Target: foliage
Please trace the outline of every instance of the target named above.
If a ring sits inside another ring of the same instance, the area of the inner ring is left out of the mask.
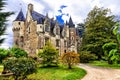
[[[12,59],[8,59],[3,62],[4,67],[4,71],[7,71],[5,70],[12,72],[14,76],[15,80],[19,80],[18,79],[22,80],[26,78],[27,76],[28,75],[34,73],[36,70],[36,65],[35,61],[29,58],[10,58]]]
[[[2,63],[2,60],[8,57],[9,55],[9,51],[4,49],[0,48],[0,63]]]
[[[0,42],[0,46],[3,42],[4,40],[5,39],[1,37],[3,35],[5,35],[5,31],[7,26],[6,24],[7,18],[8,17],[12,14],[14,13],[8,12],[3,12],[3,7],[5,7],[6,3],[5,5],[5,0],[0,0]]]
[[[110,58],[109,56],[108,58],[109,52],[113,49],[118,49],[118,47],[117,43],[109,42],[111,43],[106,43],[102,46],[103,52],[104,50],[105,59],[108,60],[108,63],[111,63]]]
[[[27,57],[28,56],[27,52],[22,49],[16,47],[12,47],[11,49],[10,47],[10,52],[12,56],[17,58],[22,57]]]
[[[118,54],[118,50],[117,49],[114,49],[110,50],[108,57],[111,61],[111,63],[113,63],[117,64],[120,59],[120,55]]]
[[[60,58],[60,59],[63,64],[67,64],[69,69],[71,69],[73,67],[71,66],[80,62],[79,58],[79,54],[78,54],[74,52],[65,52],[67,53],[63,53]]]
[[[83,51],[91,51],[89,52],[95,54],[98,58],[99,59],[103,58],[101,57],[104,56],[102,48],[103,44],[110,42],[116,42],[116,40],[115,36],[113,36],[112,32],[112,28],[116,22],[114,20],[114,15],[112,15],[111,16],[110,11],[109,9],[99,8],[95,6],[93,10],[90,11],[86,19],[85,24],[86,29],[83,37],[81,49]]]
[[[120,22],[117,22],[114,27],[113,30],[113,34],[117,36],[118,44],[120,43]]]
[[[96,58],[95,54],[90,53],[89,51],[81,51],[80,54],[80,62],[83,63],[88,63],[88,62],[96,59]]]
[[[85,25],[82,23],[78,23],[80,24],[77,24],[78,33],[81,38],[83,35],[84,30],[85,32]]]
[[[53,64],[57,65],[58,63],[58,52],[55,48],[50,42],[49,40],[43,48],[43,51],[40,50],[38,54],[41,59],[42,57],[42,62],[43,66],[51,66]]]
[[[80,80],[85,76],[86,72],[85,70],[81,69],[82,68],[75,67],[72,69],[66,69],[66,66],[59,65],[58,67],[52,67],[48,68],[50,67],[46,68],[39,68],[37,72],[37,73],[32,74],[28,76],[28,79],[31,80]]]

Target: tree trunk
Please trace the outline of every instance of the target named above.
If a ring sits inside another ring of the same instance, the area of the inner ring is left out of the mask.
[[[72,69],[71,65],[72,64],[68,63],[68,69]]]

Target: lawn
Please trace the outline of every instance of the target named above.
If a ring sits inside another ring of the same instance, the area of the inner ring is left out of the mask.
[[[80,68],[76,67],[75,67],[72,69],[71,70],[66,68],[67,67],[65,67],[59,66],[61,67],[57,67],[45,68],[39,68],[37,73],[32,74],[28,76],[28,79],[32,80],[36,80],[34,79],[39,80],[79,80],[85,76],[86,72],[86,71]]]
[[[108,64],[107,61],[93,61],[89,63],[87,63],[93,66],[96,66],[108,68],[120,69],[120,64]]]
[[[37,72],[32,74],[28,76],[28,80],[79,80],[85,76],[86,75],[86,71],[82,69],[77,67],[73,67],[73,69],[67,69],[67,67],[60,66],[58,67],[53,67],[41,68],[43,67],[39,68],[38,68]],[[5,78],[6,79],[14,80],[13,79],[13,78]],[[2,71],[2,69],[4,68],[0,67],[0,71]],[[5,79],[4,78],[0,78],[0,80],[3,79]]]

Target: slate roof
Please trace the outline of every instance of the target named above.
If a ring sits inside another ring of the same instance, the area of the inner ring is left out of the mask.
[[[74,25],[71,17],[70,16],[69,23],[68,24],[70,28],[75,28],[75,25]]]
[[[32,15],[31,13],[33,20],[36,20],[38,24],[42,24],[44,22],[45,18],[45,16],[35,11],[32,11]]]
[[[15,20],[16,21],[25,21],[25,18],[23,13],[21,9],[18,15]]]

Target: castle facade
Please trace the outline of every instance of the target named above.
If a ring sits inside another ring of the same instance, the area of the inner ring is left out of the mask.
[[[67,21],[64,25],[60,25],[58,21],[53,19],[54,18],[49,18],[48,14],[45,16],[35,11],[32,4],[28,4],[27,14],[26,15],[26,19],[24,16],[22,10],[21,10],[16,18],[13,22],[13,34],[14,34],[13,38],[14,45],[18,47],[23,49],[29,53],[29,54],[34,55],[38,50],[43,48],[48,40],[50,40],[53,45],[59,50],[59,54],[61,55],[61,54],[66,52],[69,51],[73,51],[77,52],[77,46],[79,43],[79,35],[77,35],[77,32],[74,24],[71,17],[70,18],[68,23]]]

